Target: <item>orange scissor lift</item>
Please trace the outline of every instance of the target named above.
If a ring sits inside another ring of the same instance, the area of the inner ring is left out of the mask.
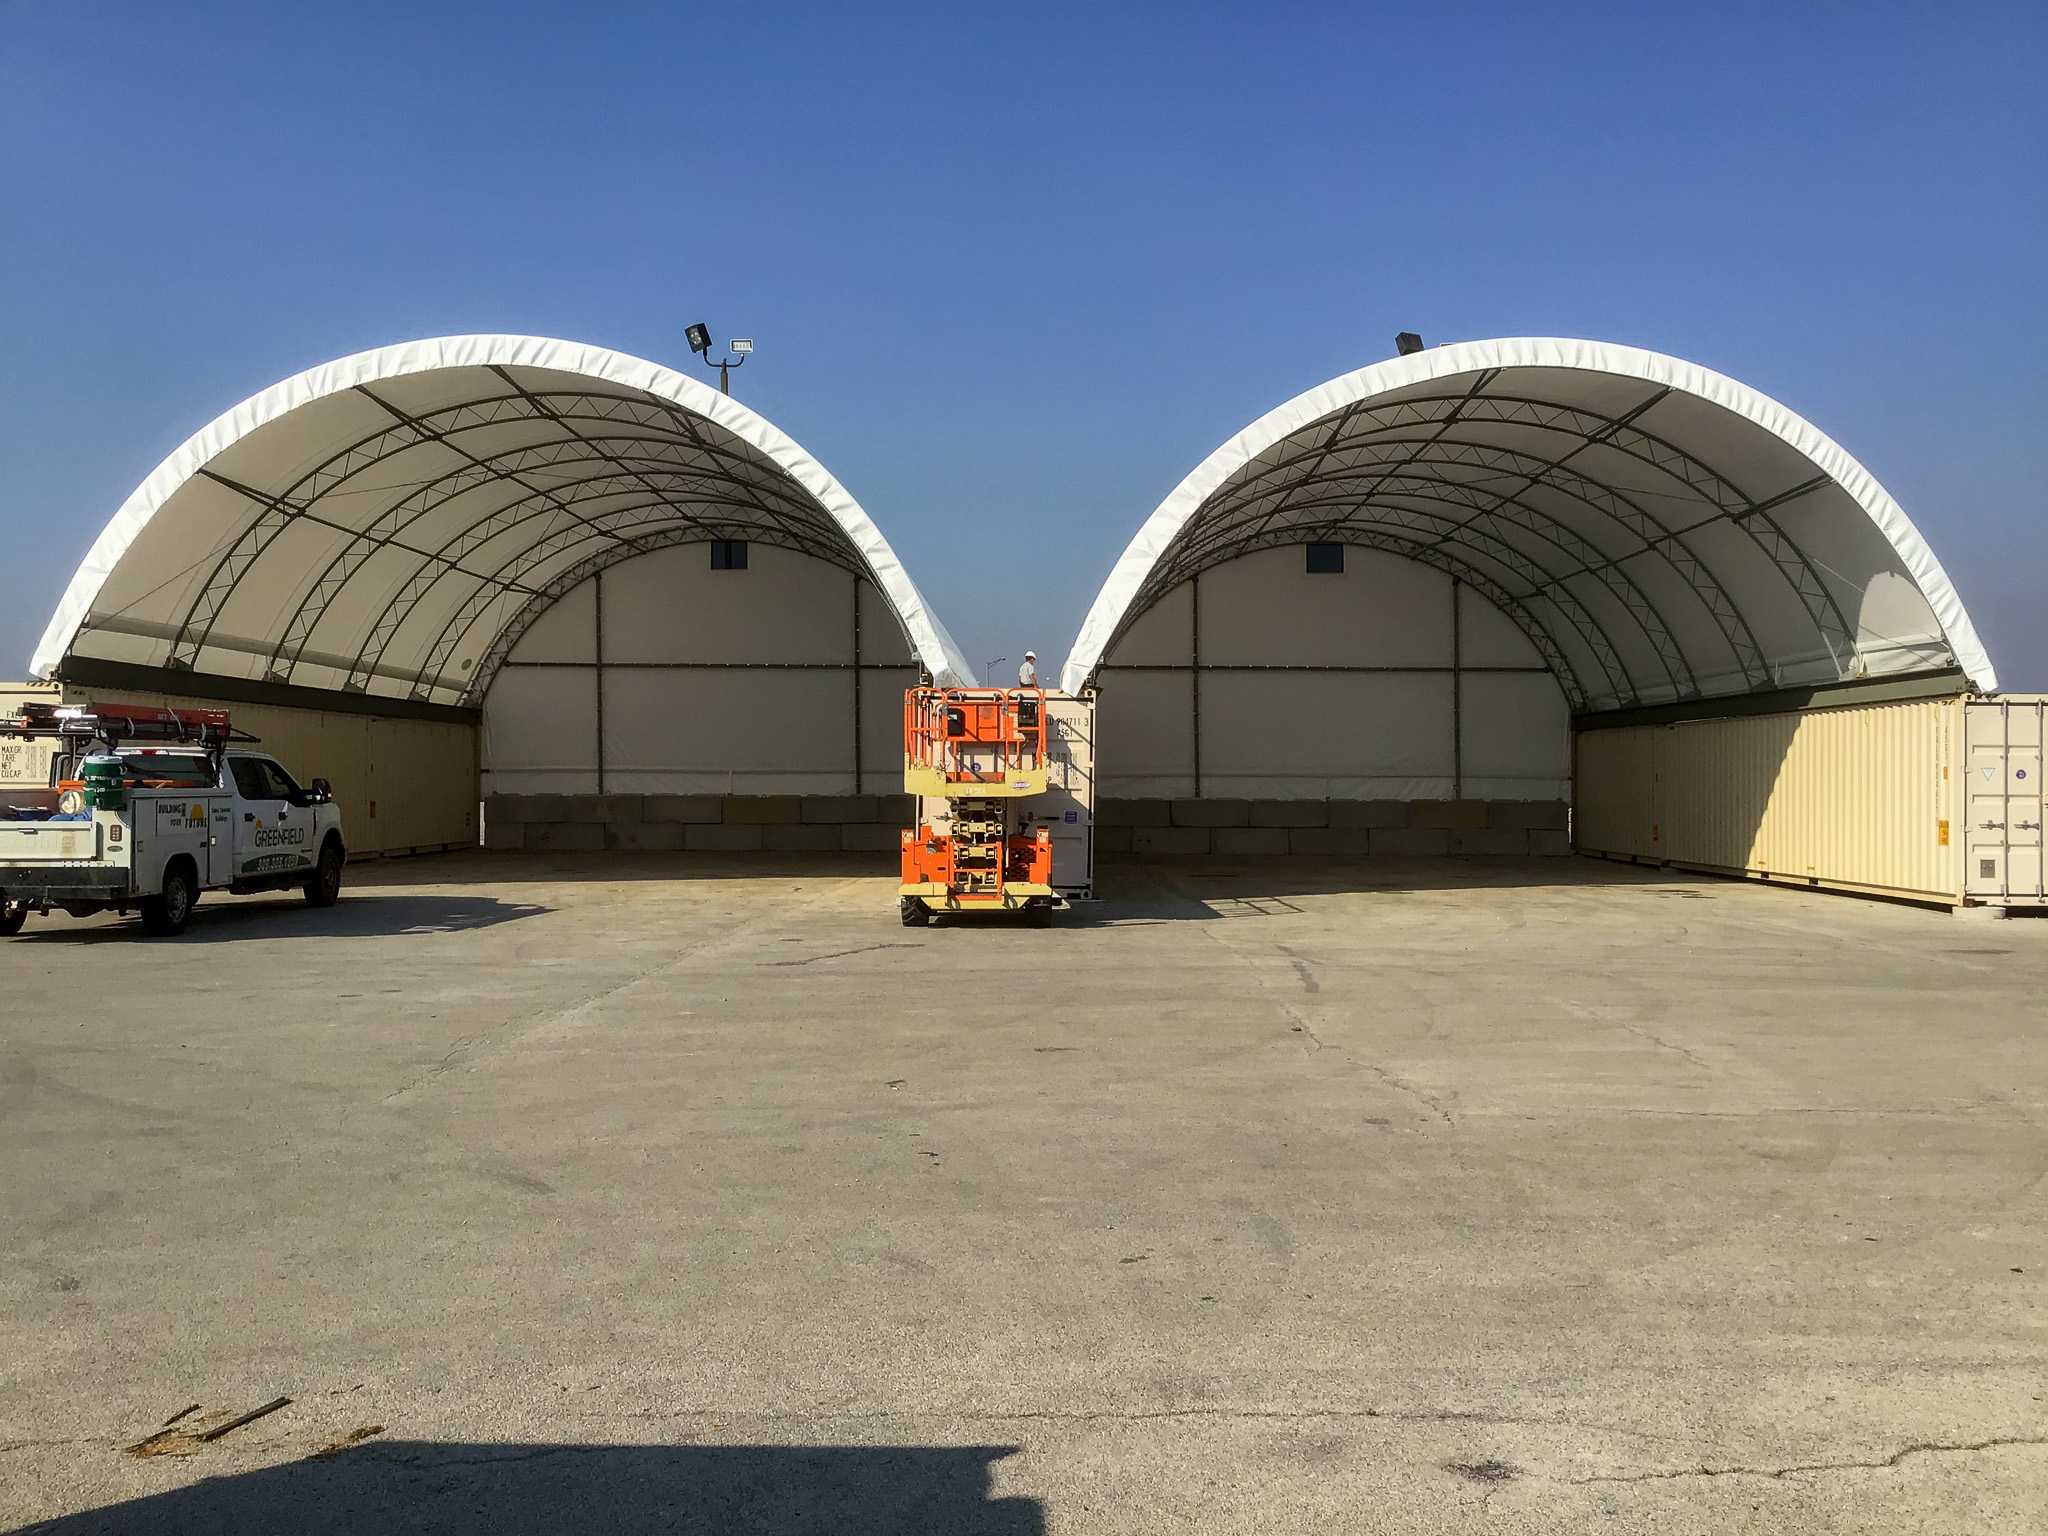
[[[920,686],[905,695],[905,789],[919,798],[918,824],[903,834],[900,910],[905,926],[926,925],[938,911],[1026,911],[1037,921],[1047,921],[1058,898],[1051,882],[1053,849],[1046,828],[1020,829],[1016,809],[1026,798],[1044,794],[1047,787],[1047,709],[1044,689],[956,689]]]

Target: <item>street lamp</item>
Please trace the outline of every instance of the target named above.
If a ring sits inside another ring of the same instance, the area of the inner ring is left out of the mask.
[[[1007,661],[1007,657],[999,657],[988,662],[985,667],[983,687],[991,687],[995,686],[992,681],[995,666]]]
[[[707,367],[716,366],[720,371],[720,392],[729,395],[729,371],[742,365],[755,349],[754,340],[747,338],[734,338],[727,347],[732,355],[714,363],[709,355],[714,343],[707,325],[699,323],[686,327],[686,339],[693,353],[698,354]]]

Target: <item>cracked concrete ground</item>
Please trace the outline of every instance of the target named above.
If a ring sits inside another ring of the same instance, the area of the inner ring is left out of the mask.
[[[2034,1532],[2048,1527],[2047,920],[1971,923],[1917,909],[1565,860],[1107,868],[1101,908],[1052,927],[896,925],[890,879],[856,863],[730,863],[651,856],[445,858],[359,869],[342,906],[314,913],[285,898],[209,899],[183,940],[148,942],[117,921],[38,920],[1,951],[6,1350],[0,1357],[0,1523],[60,1531],[1411,1532]],[[209,1443],[197,1434],[282,1395],[293,1404]],[[122,1452],[195,1403],[149,1458]]]

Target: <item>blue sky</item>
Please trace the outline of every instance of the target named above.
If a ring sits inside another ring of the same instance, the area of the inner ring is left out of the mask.
[[[1729,373],[1786,402],[1855,453],[1906,506],[1953,575],[2011,689],[2048,690],[2048,91],[2048,6],[1944,5],[851,6],[186,4],[0,3],[0,526],[9,600],[0,609],[0,675],[18,674],[75,563],[125,494],[193,429],[264,385],[334,356],[423,335],[482,330],[563,335],[682,365],[689,321],[760,340],[735,392],[814,452],[874,514],[973,656],[1062,655],[1095,588],[1145,513],[1220,440],[1300,389],[1387,355],[1400,328],[1440,341],[1526,333],[1596,337],[1667,351]]]

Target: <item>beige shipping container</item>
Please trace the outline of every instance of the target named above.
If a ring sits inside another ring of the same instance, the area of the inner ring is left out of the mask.
[[[1584,731],[1575,736],[1574,840],[1579,851],[1599,856],[1952,905],[2029,906],[2048,904],[2042,857],[2042,751],[2048,700],[2035,696],[1942,699]]]
[[[233,702],[69,684],[63,686],[63,703],[130,703],[228,711],[234,729],[257,737],[260,750],[276,758],[302,783],[321,776],[330,781],[351,858],[474,847],[479,806],[476,728],[469,724]]]
[[[58,745],[54,740],[12,739],[0,737],[0,788],[44,788],[48,786],[50,763]],[[0,719],[18,715],[25,703],[61,703],[59,685],[39,682],[0,682]]]

